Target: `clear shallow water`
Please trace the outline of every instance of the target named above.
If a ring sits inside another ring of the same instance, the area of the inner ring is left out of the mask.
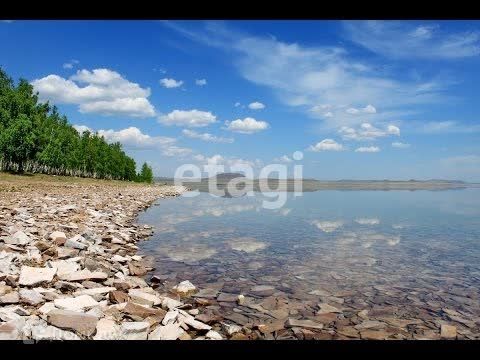
[[[193,198],[186,197],[163,199],[140,215],[139,221],[153,226],[156,232],[151,239],[141,243],[141,252],[155,257],[156,275],[163,275],[166,287],[188,279],[201,289],[214,289],[225,293],[244,294],[260,305],[270,298],[282,299],[282,305],[263,306],[272,319],[265,319],[265,313],[258,318],[251,309],[242,313],[252,322],[281,320],[290,317],[325,322],[325,332],[335,333],[344,326],[354,326],[364,320],[356,315],[359,311],[368,310],[370,321],[384,318],[407,319],[421,319],[418,323],[394,330],[397,326],[387,325],[388,335],[397,338],[436,338],[443,323],[456,326],[459,338],[476,338],[480,332],[480,188],[451,191],[316,191],[295,197],[289,192],[287,204],[278,210],[262,209],[262,195],[256,192],[255,197],[221,198],[205,193]],[[327,303],[342,310],[336,317],[336,322],[330,323],[317,313],[319,303]],[[243,312],[235,303],[219,301],[213,308],[224,315]],[[254,291],[257,285],[270,286],[264,291]]]

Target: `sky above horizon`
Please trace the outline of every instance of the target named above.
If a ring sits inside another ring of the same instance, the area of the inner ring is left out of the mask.
[[[0,66],[17,81],[21,76],[31,82],[41,99],[56,104],[78,131],[88,129],[99,132],[109,141],[121,141],[128,154],[140,164],[145,161],[152,165],[155,176],[172,176],[179,165],[187,163],[210,166],[216,164],[230,166],[248,164],[254,168],[257,176],[261,168],[272,163],[286,164],[291,174],[294,164],[303,165],[303,177],[322,179],[423,179],[436,178],[480,181],[480,111],[478,107],[480,88],[480,21],[153,21],[4,21],[0,22]],[[303,152],[303,158],[297,161],[292,154],[297,151]]]

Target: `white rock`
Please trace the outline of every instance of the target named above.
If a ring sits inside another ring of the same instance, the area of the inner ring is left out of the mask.
[[[96,330],[96,334],[93,338],[93,340],[118,340],[122,339],[122,331],[120,326],[113,320],[104,318],[98,321]]]
[[[32,327],[31,331],[31,335],[32,339],[37,340],[81,340],[80,337],[73,333],[68,331],[62,330],[53,326],[48,325],[44,326],[40,325]]]
[[[209,330],[205,336],[207,339],[216,340],[221,340],[223,339],[221,335],[218,332],[211,330],[210,331]]]
[[[172,288],[174,291],[182,295],[186,295],[190,293],[192,293],[196,291],[196,288],[190,281],[186,280],[184,281],[183,281]]]
[[[32,241],[30,237],[22,231],[17,231],[12,235],[4,239],[5,244],[20,245],[26,245],[30,243]]]
[[[89,295],[80,295],[80,296],[73,298],[54,299],[54,303],[55,307],[63,310],[67,310],[81,312],[85,311],[85,310],[99,305],[100,304]]]
[[[177,318],[179,314],[178,310],[176,309],[172,310],[171,310],[166,313],[162,321],[162,325],[166,325],[170,323],[174,323]]]
[[[25,266],[22,266],[19,280],[19,284],[23,286],[32,286],[46,282],[51,282],[56,273],[57,269],[55,268],[41,268]]]
[[[57,268],[57,276],[62,280],[66,280],[70,275],[70,274],[80,270],[80,267],[78,263],[70,261],[63,260],[59,260],[57,261],[51,261],[50,264],[52,268]]]
[[[83,270],[72,273],[71,272],[68,276],[64,276],[64,280],[69,281],[75,281],[94,280],[105,280],[109,277],[106,273],[98,271],[91,272],[91,271],[87,269],[83,269]]]
[[[44,315],[48,314],[48,312],[52,310],[57,309],[54,304],[54,302],[47,302],[38,309],[39,312]]]
[[[74,294],[75,296],[84,295],[88,295],[92,296],[99,295],[107,294],[112,291],[116,290],[116,288],[114,287],[98,287],[100,288],[83,289],[75,291]]]
[[[161,305],[163,309],[167,309],[170,310],[178,307],[183,305],[183,303],[179,301],[167,297],[163,297],[161,301]]]
[[[123,263],[128,261],[129,260],[125,257],[119,255],[115,255],[109,260],[113,262],[118,262]]]
[[[234,334],[242,331],[242,327],[235,324],[222,323],[222,327],[226,333],[230,336]]]
[[[34,290],[32,290],[23,288],[19,290],[19,295],[21,300],[26,303],[30,305],[37,305],[42,303],[46,301],[45,300],[43,296],[38,292]]]
[[[130,289],[128,293],[132,301],[141,304],[150,305],[150,306],[154,305],[158,305],[162,302],[161,298],[155,295],[151,294],[148,293],[139,289]]]
[[[147,322],[123,322],[121,325],[121,329],[123,337],[127,340],[147,340],[150,324]]]
[[[185,331],[177,324],[176,324],[171,323],[164,326],[159,326],[153,331],[148,335],[148,340],[175,340],[185,333]]]
[[[199,321],[194,319],[192,316],[187,313],[183,311],[180,311],[178,321],[182,322],[186,324],[192,328],[198,330],[210,330],[212,327]]]
[[[89,246],[83,242],[87,241],[80,235],[77,235],[67,240],[66,241],[64,245],[65,247],[77,249],[82,250],[87,248]]]
[[[0,340],[16,340],[21,339],[21,332],[19,329],[16,321],[12,320],[13,321],[3,322],[5,323],[0,323]]]
[[[52,241],[66,240],[66,236],[64,232],[56,231],[55,231],[50,234],[49,239],[54,240]]]

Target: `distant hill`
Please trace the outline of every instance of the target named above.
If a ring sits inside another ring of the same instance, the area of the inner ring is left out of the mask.
[[[218,174],[212,177],[210,177],[210,179],[215,178],[218,180],[227,181],[237,178],[245,178],[245,175],[240,173],[220,173],[222,174]]]

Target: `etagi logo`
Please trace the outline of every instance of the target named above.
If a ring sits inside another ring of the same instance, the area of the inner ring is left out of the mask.
[[[203,188],[213,196],[231,197],[250,196],[255,196],[255,191],[261,193],[267,200],[262,200],[262,207],[268,209],[278,209],[282,207],[286,204],[288,191],[293,192],[295,197],[303,195],[303,165],[293,162],[293,178],[287,178],[288,174],[289,164],[272,163],[265,166],[260,169],[258,179],[254,179],[254,170],[252,166],[243,163],[234,165],[229,167],[230,173],[242,173],[244,177],[239,176],[229,179],[223,179],[219,180],[218,174],[225,173],[225,165],[221,164],[209,164],[203,165],[203,173],[206,173],[208,180],[202,180],[202,171],[201,167],[195,164],[184,164],[177,168],[174,177],[174,183],[179,186],[191,183],[201,183],[208,186]],[[295,151],[292,155],[293,161],[301,161],[304,154],[300,151]],[[194,197],[200,194],[200,190],[195,190],[182,195],[189,197]]]

